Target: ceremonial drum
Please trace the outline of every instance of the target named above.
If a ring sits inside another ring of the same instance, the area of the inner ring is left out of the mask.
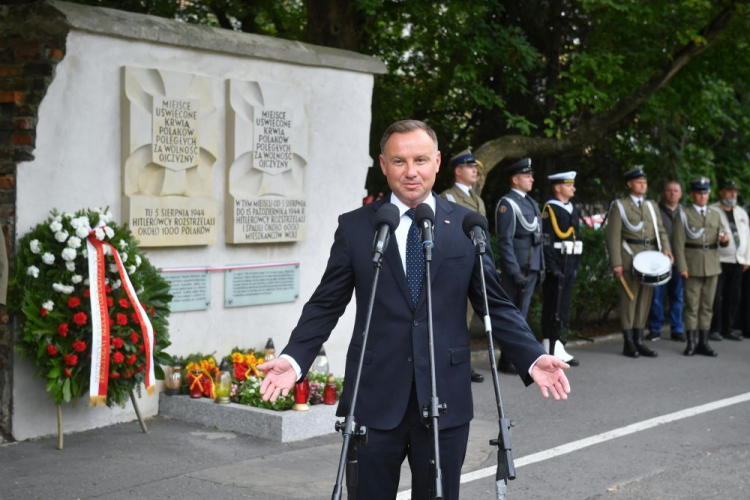
[[[642,285],[649,286],[658,286],[668,282],[671,277],[672,264],[669,257],[659,251],[642,251],[635,255],[633,262],[633,273],[636,278]]]

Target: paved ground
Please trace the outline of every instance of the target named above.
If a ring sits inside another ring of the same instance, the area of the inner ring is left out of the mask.
[[[681,344],[663,340],[649,344],[661,352],[659,358],[631,360],[620,355],[621,344],[614,340],[568,349],[581,359],[581,366],[569,371],[574,392],[566,403],[544,400],[535,387],[524,388],[516,377],[500,376],[507,415],[518,422],[511,435],[518,477],[509,484],[508,499],[515,499],[746,499],[750,496],[750,341],[714,343],[719,358],[683,358]],[[330,498],[341,445],[340,435],[283,445],[157,417],[149,420],[150,434],[144,436],[135,422],[66,436],[65,451],[58,451],[52,438],[0,446],[0,499],[128,498],[239,499]],[[464,483],[461,499],[494,499],[495,452],[486,442],[497,434],[496,410],[490,381],[474,385],[476,418],[473,422],[465,471],[482,477]],[[707,412],[700,406],[742,395],[745,399]],[[676,415],[662,420],[650,420],[698,407],[693,416]],[[554,448],[569,444],[576,450],[565,454],[555,453]],[[476,368],[488,376],[487,361],[474,363]],[[402,490],[409,489],[409,474],[405,468]]]

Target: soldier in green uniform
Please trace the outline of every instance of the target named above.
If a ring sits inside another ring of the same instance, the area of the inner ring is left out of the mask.
[[[626,172],[625,179],[630,192],[628,196],[614,201],[610,207],[606,232],[606,242],[614,277],[622,283],[620,291],[620,316],[624,339],[623,355],[634,358],[641,356],[656,357],[658,353],[649,349],[643,342],[643,335],[653,293],[653,287],[642,285],[632,274],[633,259],[638,253],[648,250],[657,250],[662,252],[673,261],[669,239],[662,222],[660,212],[654,203],[645,199],[647,188],[647,179],[641,167]]]
[[[724,233],[721,216],[717,209],[707,206],[710,190],[710,180],[703,177],[690,183],[693,205],[686,208],[680,207],[680,212],[673,225],[673,237],[676,266],[678,271],[684,279],[684,305],[683,320],[687,341],[685,356],[692,356],[696,353],[713,357],[718,355],[709,345],[708,340],[713,312],[713,304],[719,276],[722,271],[718,250],[719,246],[726,247],[729,242],[729,235]],[[696,331],[700,333],[696,345]]]
[[[477,182],[478,172],[477,168],[478,164],[470,150],[466,149],[450,159],[450,166],[454,172],[455,184],[440,194],[442,198],[480,213],[482,216],[486,216],[485,206],[483,201],[474,188]],[[471,378],[472,382],[483,382],[484,378],[483,374],[477,373],[472,367],[471,374]],[[467,325],[470,325],[474,315],[474,309],[469,301],[467,308]]]

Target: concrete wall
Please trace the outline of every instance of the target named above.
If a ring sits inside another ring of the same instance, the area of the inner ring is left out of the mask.
[[[16,238],[44,219],[53,207],[65,212],[87,207],[108,206],[121,222],[121,129],[122,75],[124,66],[151,67],[218,77],[283,82],[299,87],[308,97],[309,149],[305,189],[308,219],[307,240],[295,243],[228,246],[221,230],[216,244],[204,247],[149,249],[148,256],[157,267],[202,266],[300,260],[300,299],[293,303],[227,309],[223,308],[223,273],[211,273],[212,305],[207,311],[173,313],[170,318],[171,354],[182,355],[197,351],[224,355],[234,346],[261,348],[271,336],[280,350],[285,344],[307,298],[311,295],[324,270],[338,215],[360,206],[367,170],[372,161],[368,156],[370,109],[374,72],[383,72],[382,64],[353,53],[348,66],[346,52],[336,51],[335,62],[324,66],[299,56],[316,52],[313,47],[300,44],[279,47],[271,61],[266,52],[262,58],[225,50],[226,45],[208,40],[201,49],[187,46],[195,42],[188,32],[203,29],[175,22],[57,3],[73,24],[66,41],[66,52],[40,106],[33,161],[18,163]],[[25,439],[56,433],[55,409],[30,363],[15,356],[12,427],[14,439]],[[65,432],[78,431],[136,418],[129,404],[125,409],[90,408],[83,399],[76,407],[65,405]],[[353,307],[349,308],[326,345],[333,373],[343,373],[345,354],[353,323]],[[223,198],[226,191],[226,105],[220,110],[220,154],[213,173],[220,210],[217,225],[223,229]],[[134,37],[140,26],[153,22],[167,25],[175,34],[167,43]],[[158,395],[144,397],[138,403],[146,417],[158,413]],[[227,32],[229,40],[244,36],[267,52],[275,40]],[[111,28],[95,20],[104,15],[115,24]],[[223,41],[221,31],[211,30],[211,38]],[[226,103],[227,84],[221,84],[222,102]],[[185,44],[179,44],[182,26],[186,28]],[[123,32],[129,22],[133,30]]]

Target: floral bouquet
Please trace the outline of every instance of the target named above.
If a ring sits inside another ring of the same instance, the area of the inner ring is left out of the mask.
[[[182,360],[181,365],[185,367],[182,378],[183,383],[181,392],[189,394],[194,397],[205,397],[214,399],[214,379],[219,370],[213,355],[193,354]]]
[[[232,373],[233,383],[238,384],[242,383],[252,377],[262,378],[262,373],[257,369],[257,365],[263,363],[264,359],[261,353],[250,350],[243,350],[238,348],[234,348],[229,357],[229,361],[233,367]]]
[[[21,239],[10,284],[9,311],[23,314],[25,320],[17,348],[36,364],[38,377],[46,379],[48,391],[56,403],[74,401],[90,390],[90,380],[96,379],[97,385],[92,392],[92,403],[125,404],[132,391],[144,383],[151,389],[154,378],[164,378],[159,364],[171,364],[171,360],[163,351],[168,345],[169,286],[140,250],[131,232],[113,222],[110,212],[99,210],[80,210],[74,214],[52,211],[48,219],[34,228]],[[92,365],[99,367],[90,378]]]

